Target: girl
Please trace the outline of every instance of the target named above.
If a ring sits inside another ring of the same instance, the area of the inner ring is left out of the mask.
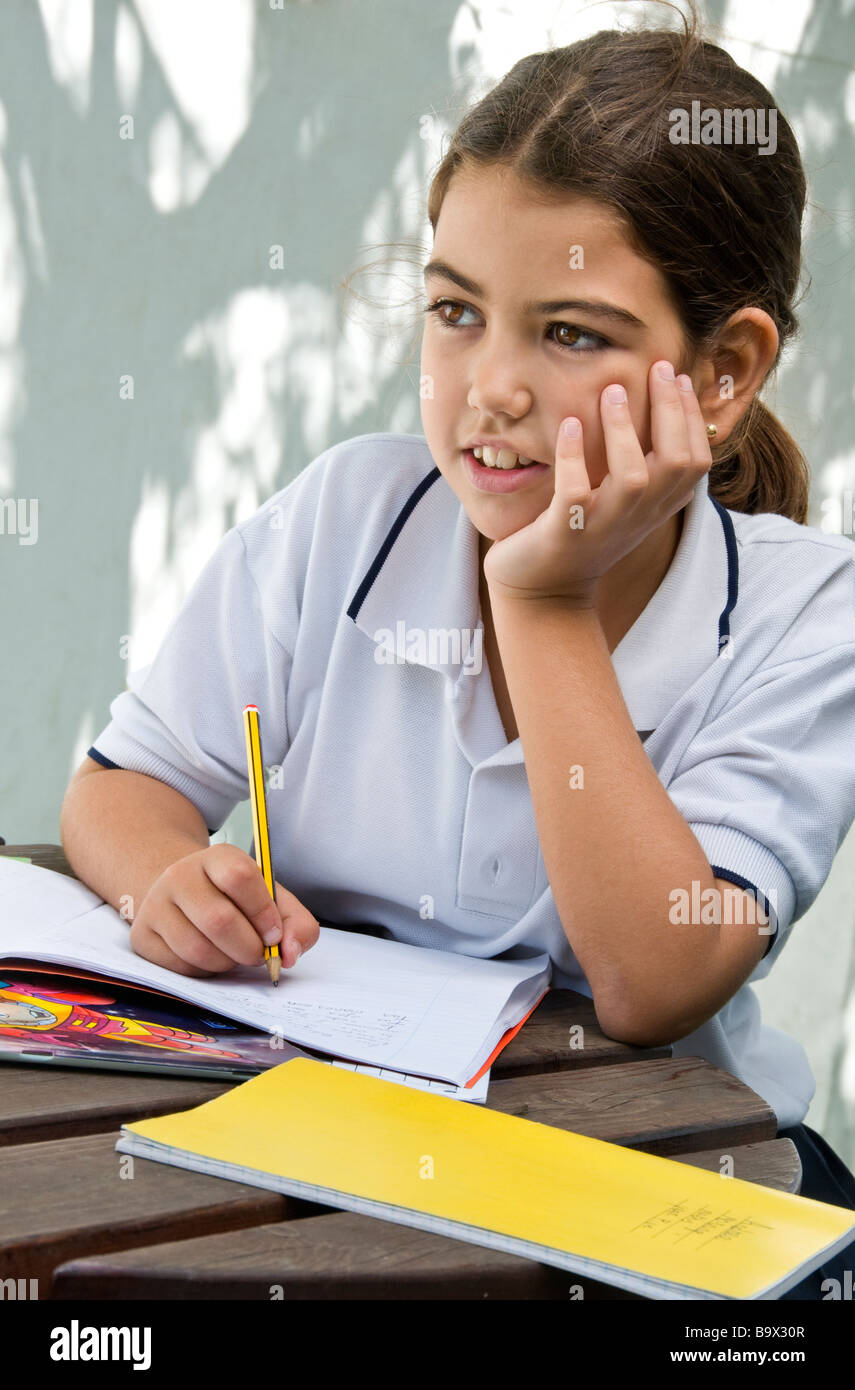
[[[211,973],[262,960],[262,939],[280,940],[286,969],[317,939],[318,919],[381,924],[397,939],[486,956],[551,953],[555,982],[591,994],[604,1030],[624,1040],[710,1058],[764,1095],[803,1159],[802,1194],[855,1209],[855,1178],[804,1119],[815,1084],[798,1043],[763,1025],[749,981],[767,975],[792,926],[814,899],[855,816],[855,626],[852,542],[805,529],[809,474],[797,445],[757,398],[793,330],[805,181],[794,136],[767,91],[720,49],[698,39],[694,15],[684,34],[603,32],[569,47],[524,57],[462,120],[432,182],[427,206],[433,233],[422,355],[423,437],[375,433],[333,446],[219,545],[147,671],[133,673],[64,802],[62,839],[75,872],[111,903],[131,894],[134,950],[181,973]],[[278,897],[272,905],[253,860],[236,846],[207,844],[247,788],[240,709],[254,700],[283,793],[269,808]],[[703,112],[752,112],[765,144],[691,136],[693,103]],[[832,1297],[855,1261],[853,1245],[786,1296]],[[468,635],[450,655],[434,639]]]

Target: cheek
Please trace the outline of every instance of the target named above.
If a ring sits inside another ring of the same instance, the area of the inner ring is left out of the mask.
[[[647,454],[652,448],[650,429],[650,406],[645,382],[640,384],[624,379],[622,383],[626,388],[632,425],[643,452]],[[606,461],[605,438],[598,394],[592,407],[584,416],[579,412],[585,434],[586,452],[590,451],[592,459],[598,459],[605,469]],[[606,381],[602,389],[611,382]]]
[[[419,374],[420,372],[419,389],[422,417],[439,421],[450,414],[459,414],[461,404],[465,407],[466,395],[468,388],[463,374],[449,363],[442,354],[430,345],[423,345],[420,359]]]
[[[420,389],[420,411],[424,434],[438,443],[441,435],[444,431],[444,414],[442,402],[447,402],[447,394],[438,389],[437,380],[429,373],[423,370],[421,374]]]

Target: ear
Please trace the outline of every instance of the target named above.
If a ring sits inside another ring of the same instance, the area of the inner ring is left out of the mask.
[[[753,306],[736,311],[719,332],[707,359],[704,382],[698,397],[705,422],[716,426],[715,444],[723,442],[739,421],[762,386],[778,353],[779,337],[776,326],[770,315],[760,308]]]

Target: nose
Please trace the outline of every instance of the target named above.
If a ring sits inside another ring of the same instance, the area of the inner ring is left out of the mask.
[[[516,418],[525,415],[531,407],[532,399],[531,392],[525,384],[518,360],[512,349],[497,342],[492,348],[482,347],[472,359],[471,380],[466,403],[483,417],[501,415],[506,415]]]

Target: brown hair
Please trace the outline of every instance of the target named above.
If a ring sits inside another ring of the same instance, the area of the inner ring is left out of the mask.
[[[753,145],[673,143],[668,113],[676,108],[691,112],[693,99],[704,108],[772,109],[775,104],[767,89],[720,48],[699,37],[697,16],[691,1],[682,34],[668,30],[602,31],[568,46],[525,56],[462,118],[431,182],[426,208],[434,234],[449,181],[464,167],[506,166],[531,186],[534,196],[583,195],[609,205],[620,217],[632,246],[664,274],[682,321],[687,358],[710,351],[718,331],[738,308],[757,305],[768,313],[778,329],[779,345],[771,372],[798,326],[792,307],[801,269],[801,225],[807,187],[797,143],[780,110],[776,115],[777,149],[762,156]],[[804,524],[808,509],[810,473],[804,455],[787,430],[755,396],[727,440],[713,449],[708,491],[726,507],[745,513],[776,512]]]
[[[582,195],[602,201],[619,216],[631,246],[664,274],[683,326],[685,359],[710,354],[718,331],[737,309],[754,305],[766,311],[778,328],[779,344],[771,375],[787,341],[799,331],[793,307],[801,271],[801,225],[807,187],[798,147],[790,127],[777,107],[775,153],[759,155],[756,145],[675,143],[670,139],[672,109],[691,111],[693,100],[705,108],[772,109],[776,105],[767,89],[720,48],[701,37],[693,0],[688,0],[682,33],[666,29],[604,30],[568,46],[522,57],[498,84],[464,114],[431,181],[426,210],[435,234],[443,199],[455,174],[465,168],[508,167],[531,187],[533,196],[548,199]],[[713,446],[708,492],[729,509],[747,513],[778,512],[804,525],[808,509],[810,472],[801,448],[756,395],[725,442]]]

